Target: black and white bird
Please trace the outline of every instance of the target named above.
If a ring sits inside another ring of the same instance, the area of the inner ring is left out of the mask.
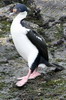
[[[42,38],[44,37],[42,37],[34,31],[29,28],[26,27],[26,23],[24,23],[24,21],[27,16],[28,11],[27,7],[23,4],[16,4],[14,8],[13,9],[13,13],[15,13],[17,15],[14,19],[11,25],[11,30],[10,28],[11,32],[12,38],[15,46],[20,55],[28,62],[29,70],[28,74],[26,76],[19,78],[20,80],[15,84],[19,87],[20,87],[27,83],[28,79],[31,79],[36,77],[42,74],[40,74],[40,73],[35,70],[39,67],[37,66],[42,66],[47,65],[45,66],[49,66],[53,65],[49,63],[48,52],[46,44],[44,39]]]

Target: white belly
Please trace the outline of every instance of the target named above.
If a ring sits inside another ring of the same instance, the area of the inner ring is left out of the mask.
[[[16,28],[15,30],[12,24],[11,28],[11,32],[14,43],[17,50],[22,57],[27,61],[28,61],[29,57],[32,55],[36,55],[37,51],[37,49],[30,41],[27,37],[26,34],[23,33],[26,33],[24,29],[23,30],[22,32],[22,26],[21,28],[16,25],[15,28]]]

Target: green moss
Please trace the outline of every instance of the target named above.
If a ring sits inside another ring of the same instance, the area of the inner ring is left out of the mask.
[[[13,93],[17,91],[18,91],[18,89],[13,87],[9,89],[9,93]]]
[[[3,27],[2,28],[3,31],[9,31],[10,29],[10,23],[6,21],[2,21],[1,23]]]
[[[29,0],[23,0],[24,5],[25,4],[29,4],[28,3]]]
[[[57,39],[61,39],[59,38],[63,37],[63,24],[58,24],[60,25],[56,25],[56,30],[55,34],[54,34]]]
[[[8,85],[4,82],[1,82],[0,85],[0,89],[2,89]]]
[[[66,95],[63,97],[66,98]]]
[[[51,80],[45,83],[41,84],[42,89],[42,93],[46,94],[45,95],[45,99],[46,98],[49,100],[59,100],[59,96],[62,96],[60,95],[65,94],[66,90],[65,86],[66,88],[66,80],[62,79],[57,79],[55,80]]]
[[[6,37],[4,36],[8,34],[6,33],[10,31],[10,23],[6,21],[1,21],[1,29],[2,31],[0,33],[0,37]]]
[[[58,79],[56,80],[52,80],[47,82],[43,84],[43,87],[51,86],[50,87],[58,85],[56,86],[59,86],[64,85],[66,82],[66,81],[65,81],[62,79]]]
[[[64,60],[59,58],[55,60],[57,61],[55,62],[62,62]]]
[[[0,76],[0,80],[1,80],[6,78],[4,76]]]
[[[0,93],[0,98],[3,99],[7,96],[6,95],[2,93]]]
[[[16,96],[11,95],[3,94],[5,93],[0,93],[0,98],[3,100],[9,100],[15,97]]]

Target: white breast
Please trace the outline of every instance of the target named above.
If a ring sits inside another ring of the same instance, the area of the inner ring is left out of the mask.
[[[16,19],[15,19],[12,24],[11,27],[11,32],[14,43],[17,50],[22,57],[27,61],[28,61],[28,60],[31,55],[35,55],[36,56],[37,49],[30,41],[27,37],[26,35],[28,30],[29,32],[29,29],[25,29],[27,28],[21,26],[18,20],[16,22]]]

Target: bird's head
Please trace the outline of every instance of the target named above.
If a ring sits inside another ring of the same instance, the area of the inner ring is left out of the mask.
[[[12,15],[16,15],[20,13],[24,15],[25,12],[26,16],[28,11],[29,11],[29,8],[25,7],[27,6],[23,4],[18,3],[20,4],[16,4],[13,8],[11,13],[9,14]]]
[[[13,7],[13,12],[18,13],[27,11],[25,12],[28,12],[28,10],[26,6],[27,5],[21,4],[16,4],[14,8]]]

